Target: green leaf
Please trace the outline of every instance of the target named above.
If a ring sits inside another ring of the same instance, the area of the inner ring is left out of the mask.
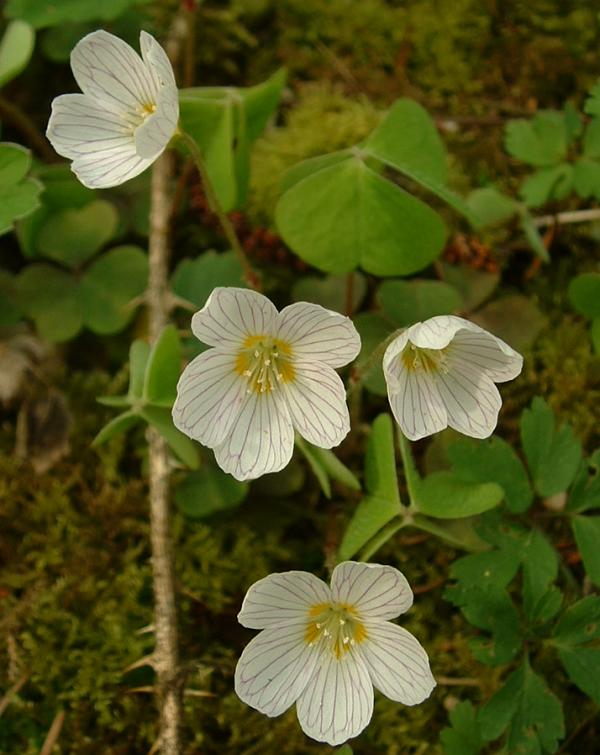
[[[42,187],[37,181],[25,178],[31,164],[31,156],[29,150],[17,144],[7,143],[0,143],[0,235],[11,230],[14,221],[25,217],[33,212],[39,205],[38,197]]]
[[[339,312],[346,312],[347,276],[335,276],[331,275],[326,277],[306,276],[299,278],[292,287],[292,297],[294,301],[306,301],[316,303],[326,308]],[[365,277],[360,272],[355,272],[348,275],[352,275],[352,299],[351,303],[353,312],[358,309],[367,292],[367,283]]]
[[[191,469],[197,469],[199,465],[199,459],[197,446],[192,440],[178,430],[173,424],[170,410],[166,408],[155,406],[145,406],[140,413],[141,417],[158,431],[167,442],[171,449],[178,458]]]
[[[563,163],[556,166],[540,169],[526,178],[520,188],[520,195],[527,206],[536,208],[541,206],[551,199],[563,199],[570,193],[573,187],[573,167],[569,164]]]
[[[433,121],[425,109],[413,100],[402,98],[395,102],[377,128],[373,131],[364,144],[364,149],[370,154],[401,171],[418,172],[430,177],[433,181],[443,184],[447,182],[447,170],[445,149]]]
[[[77,268],[100,250],[116,233],[118,222],[118,214],[113,205],[104,200],[96,200],[79,209],[70,209],[52,214],[42,226],[37,237],[37,242],[40,252],[51,259],[73,269]]]
[[[359,266],[372,273],[380,276],[407,275],[422,269],[436,259],[444,246],[445,230],[439,215],[417,199],[372,171],[361,159],[350,157],[345,160],[310,175],[297,183],[281,197],[276,210],[276,218],[279,231],[286,242],[298,256],[323,271],[338,274],[350,272]]]
[[[561,703],[549,689],[543,678],[534,673],[526,659],[522,665],[508,677],[504,685],[486,704],[481,710],[478,718],[483,736],[487,741],[496,739],[507,730],[506,752],[516,755],[540,755],[540,753],[553,753],[557,750],[559,741],[564,735],[564,721]]]
[[[331,498],[331,487],[329,478],[325,470],[317,457],[313,452],[313,447],[306,443],[300,436],[296,436],[295,444],[300,450],[307,461],[319,484],[324,495],[329,499]]]
[[[18,275],[17,284],[18,297],[27,315],[32,318],[41,337],[51,342],[59,342],[69,340],[79,332],[83,324],[82,307],[79,287],[76,280],[67,273],[45,264],[35,264],[27,267]]]
[[[564,118],[567,142],[569,146],[580,136],[583,130],[583,119],[581,115],[574,106],[572,102],[568,101],[564,107]]]
[[[567,511],[580,513],[590,509],[600,508],[600,480],[599,465],[596,453],[581,465],[579,472],[571,488],[566,508]]]
[[[98,446],[106,442],[117,435],[124,433],[142,420],[141,416],[137,413],[132,411],[127,411],[115,417],[101,429],[92,442],[92,446]]]
[[[339,562],[347,560],[357,553],[381,528],[402,511],[397,482],[393,422],[388,414],[381,414],[374,420],[368,441],[365,460],[365,476],[364,483],[367,494],[360,502],[343,536],[338,555]]]
[[[148,272],[148,263],[146,254],[136,246],[121,246],[111,250],[95,261],[81,281],[84,323],[92,331],[99,334],[106,334],[118,332],[126,326],[133,316],[135,309],[129,305],[132,299],[142,294],[145,289]]]
[[[360,490],[360,484],[355,476],[335,455],[331,450],[319,448],[307,442],[297,435],[295,443],[307,460],[313,472],[317,478],[325,496],[331,499],[331,491],[330,478],[338,481],[354,490]]]
[[[530,298],[517,294],[509,294],[496,297],[471,316],[472,320],[482,327],[505,341],[517,351],[527,350],[533,343],[546,324],[546,319],[535,303]]]
[[[465,439],[458,440],[450,445],[447,452],[454,471],[465,479],[475,482],[496,482],[503,489],[507,507],[512,512],[521,513],[527,510],[533,501],[533,495],[525,468],[512,447],[498,436],[487,440],[475,442]]]
[[[544,262],[550,262],[550,257],[548,251],[530,213],[524,207],[520,219],[521,228],[531,248],[538,257]]]
[[[286,81],[286,69],[280,68],[265,81],[255,86],[238,90],[243,100],[246,113],[246,120],[247,138],[251,142],[257,139],[263,131],[271,117],[277,109]]]
[[[523,600],[525,612],[529,619],[533,619],[535,610],[538,603],[547,592],[551,584],[556,578],[558,571],[558,558],[555,550],[542,533],[536,530],[531,530],[523,544],[521,551],[521,556],[523,571]]]
[[[583,143],[583,156],[590,158],[600,158],[600,118],[593,118],[586,127]]]
[[[441,267],[443,279],[459,292],[462,298],[465,310],[470,311],[476,309],[491,295],[498,285],[500,278],[500,274],[471,268],[465,265],[453,265],[442,261],[438,263]]]
[[[27,65],[33,52],[35,41],[35,34],[32,27],[23,20],[13,20],[8,25],[0,42],[0,88],[17,76]]]
[[[361,350],[356,362],[356,370],[362,370],[364,365],[369,359],[373,351],[383,340],[389,336],[394,329],[392,324],[380,315],[372,312],[363,312],[353,318],[353,322],[361,338]],[[363,384],[367,390],[379,396],[387,396],[387,389],[381,361],[372,367],[364,377]]]
[[[469,193],[466,202],[473,213],[478,219],[477,227],[481,228],[494,226],[502,224],[506,222],[514,216],[518,211],[518,205],[513,199],[503,194],[495,188],[490,186],[476,189]]]
[[[240,482],[211,464],[205,464],[196,471],[189,474],[176,487],[174,493],[174,499],[180,511],[185,515],[194,519],[200,519],[222,511],[231,510],[240,504],[246,497],[249,487],[248,483]]]
[[[281,193],[285,192],[305,178],[324,169],[335,165],[348,159],[351,154],[351,150],[347,149],[331,153],[306,159],[298,163],[286,170],[281,179],[280,184]]]
[[[0,327],[12,326],[19,322],[23,313],[23,309],[18,299],[16,278],[6,271],[0,268]]]
[[[353,750],[347,743],[340,748],[336,751],[337,755],[353,755]]]
[[[144,400],[155,405],[170,408],[176,399],[176,387],[180,376],[182,355],[181,343],[175,325],[167,325],[162,331],[152,348],[148,359],[144,381],[143,396]]]
[[[554,413],[542,398],[536,397],[533,401],[531,407],[523,412],[521,419],[521,440],[536,491],[542,496],[548,497],[567,490],[576,475],[582,457],[581,444],[574,435],[571,427],[567,424],[556,429]]]
[[[586,101],[584,109],[587,114],[594,116],[600,116],[600,78],[589,92],[589,96]]]
[[[219,286],[245,287],[244,274],[236,254],[232,251],[221,253],[207,251],[193,260],[185,259],[179,263],[171,279],[171,288],[176,295],[196,305],[199,309],[203,307],[213,289]]]
[[[129,368],[130,372],[128,393],[128,397],[133,400],[141,400],[143,396],[143,392],[147,365],[150,357],[151,349],[150,344],[146,341],[137,338],[130,346],[129,357]]]
[[[409,281],[396,280],[384,281],[380,286],[377,293],[377,300],[386,317],[399,327],[409,325],[419,321],[423,321],[437,315],[451,314],[461,309],[463,302],[461,295],[454,287],[441,281],[413,279]]]
[[[572,521],[573,531],[577,546],[582,558],[585,570],[590,579],[595,585],[600,586],[600,516],[575,516]]]
[[[549,167],[563,160],[566,156],[567,144],[567,137],[563,114],[555,111],[540,111],[530,121],[522,120],[515,120],[508,123],[505,132],[505,148],[514,157],[530,165],[537,167]]]
[[[573,183],[574,189],[579,196],[584,199],[591,197],[600,198],[600,163],[589,159],[581,158],[574,163],[573,168]]]
[[[597,642],[600,638],[600,598],[596,596],[589,596],[570,607],[561,617],[554,628],[553,643],[557,648],[560,659],[571,681],[598,704],[600,704],[600,649]]]
[[[5,142],[0,144],[0,180],[3,187],[16,184],[26,176],[31,166],[31,156],[30,151],[20,145]]]
[[[436,518],[453,519],[477,515],[497,506],[502,500],[504,496],[503,490],[498,484],[489,482],[479,483],[467,480],[452,472],[446,471],[432,473],[422,480],[419,489],[419,495],[418,508],[420,513]]]
[[[597,355],[600,355],[600,317],[593,319],[590,330],[590,336],[594,350]]]
[[[586,317],[591,318],[595,318],[600,317],[600,273],[594,272],[587,272],[579,275],[572,279],[568,288],[568,297],[575,310]]]
[[[440,737],[446,755],[478,755],[483,745],[483,741],[479,725],[477,721],[475,708],[470,701],[461,701],[449,713],[451,727],[447,727],[442,730]]]
[[[6,6],[5,13],[8,18],[19,18],[28,22],[36,28],[60,25],[64,23],[72,23],[98,19],[107,21],[115,19],[131,6],[145,4],[149,0],[104,0],[100,3],[83,2],[79,0],[54,0],[50,2],[46,0],[8,0]]]

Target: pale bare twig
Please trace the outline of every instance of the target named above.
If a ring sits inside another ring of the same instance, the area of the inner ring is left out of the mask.
[[[28,674],[23,674],[17,681],[4,695],[0,700],[0,716],[2,715],[13,699],[18,693],[28,680],[30,675]]]
[[[56,714],[53,720],[39,755],[50,755],[57,741],[63,726],[65,717],[65,714],[63,710],[59,710]]]

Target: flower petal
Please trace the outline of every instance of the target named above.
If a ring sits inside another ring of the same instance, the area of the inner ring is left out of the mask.
[[[337,602],[352,605],[364,619],[388,619],[393,618],[407,611],[413,603],[413,593],[404,575],[392,566],[348,561],[340,564],[334,569],[331,580],[332,599]]]
[[[140,33],[140,48],[143,60],[146,65],[153,68],[161,84],[176,88],[176,82],[172,65],[164,49],[152,35],[142,30]]]
[[[70,167],[83,185],[93,189],[108,188],[119,185],[143,172],[153,161],[144,159],[135,154],[135,148],[122,146],[105,153],[91,153],[75,158]]]
[[[156,111],[145,118],[142,124],[135,130],[135,142],[137,154],[142,157],[153,160],[161,154],[173,136],[177,127],[179,115],[177,90],[163,87],[157,96]]]
[[[271,393],[247,393],[228,435],[222,443],[214,448],[216,461],[223,470],[231,474],[240,481],[257,478],[264,474],[279,471],[289,463],[293,452],[294,432],[288,409],[279,390]]]
[[[95,152],[100,160],[118,150],[125,148],[133,155],[135,151],[133,137],[121,115],[108,108],[99,105],[84,94],[67,94],[54,98],[52,105],[52,111],[47,128],[46,135],[58,154],[71,159]]]
[[[336,746],[359,734],[369,723],[373,710],[373,688],[366,665],[356,652],[345,653],[339,660],[333,653],[324,653],[316,670],[297,702],[297,711],[299,722],[304,733],[316,740]]]
[[[173,420],[176,427],[190,437],[211,448],[221,444],[229,432],[240,410],[246,396],[246,383],[235,370],[236,355],[221,352],[215,349],[209,349],[198,356],[189,363],[180,377],[177,388],[177,396],[173,409]]]
[[[367,666],[373,685],[389,698],[407,705],[415,705],[428,698],[436,684],[430,669],[427,653],[413,635],[402,627],[387,621],[381,622],[366,622],[367,638],[358,649]]]
[[[492,380],[478,368],[463,362],[455,362],[448,373],[439,372],[437,376],[437,383],[440,395],[446,408],[449,426],[466,435],[477,438],[485,438],[490,436],[496,427],[498,414],[502,403],[499,392]]]
[[[277,716],[284,712],[301,694],[310,680],[320,656],[319,649],[308,645],[304,640],[305,623],[296,623],[281,627],[265,629],[246,646],[238,662],[235,673],[235,690],[240,699],[252,707],[269,716]]]
[[[294,362],[294,379],[288,383],[281,384],[289,409],[293,424],[302,437],[317,446],[328,449],[339,445],[350,430],[349,414],[346,402],[346,391],[342,381],[333,368],[325,364],[305,362]]]
[[[214,346],[239,348],[248,337],[274,333],[278,315],[277,310],[267,297],[250,290],[232,287],[219,287],[214,289],[203,308],[192,317],[192,329],[195,336],[206,344]]]
[[[523,357],[515,351],[502,340],[485,331],[474,326],[476,330],[471,328],[458,331],[446,353],[447,357],[451,363],[465,362],[486,372],[494,382],[502,382],[513,379],[519,375],[522,369]]]
[[[238,619],[241,624],[249,628],[260,629],[294,621],[306,621],[311,606],[329,602],[331,598],[330,589],[326,584],[311,573],[300,571],[291,571],[269,575],[253,584],[246,593]]]
[[[277,337],[292,344],[294,356],[302,360],[318,361],[339,368],[351,362],[359,353],[361,344],[359,335],[351,319],[312,303],[300,302],[285,307],[280,314],[280,323]]]
[[[398,355],[394,361],[384,360],[384,372],[386,379],[389,402],[394,416],[405,436],[411,440],[417,440],[435,433],[446,428],[448,424],[447,413],[441,398],[435,379],[427,371],[407,369]]]
[[[113,106],[124,112],[137,111],[140,105],[155,102],[158,91],[157,79],[144,64],[141,58],[126,42],[103,30],[98,30],[87,35],[80,40],[71,53],[71,66],[76,80],[84,94]]]

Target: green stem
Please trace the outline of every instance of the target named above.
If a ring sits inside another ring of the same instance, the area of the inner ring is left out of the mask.
[[[409,441],[402,432],[401,430],[398,430],[398,442],[403,465],[409,498],[409,508],[413,510],[418,509],[420,477],[416,468]]]
[[[357,365],[352,374],[349,387],[347,393],[349,395],[356,391],[360,387],[371,371],[382,359],[388,346],[406,329],[400,328],[393,332],[381,342],[376,347],[371,353],[367,359]]]
[[[210,207],[218,219],[225,235],[232,249],[238,258],[243,270],[245,279],[249,286],[255,289],[259,288],[259,280],[246,255],[228,216],[222,207],[207,170],[203,156],[195,140],[187,133],[180,130],[178,134],[180,139],[184,142],[196,164]]]
[[[411,524],[410,517],[405,518],[395,518],[386,525],[375,535],[368,541],[360,553],[358,560],[362,562],[368,561],[373,555],[380,548],[401,529]]]
[[[415,514],[411,521],[411,525],[418,529],[436,536],[450,544],[461,549],[469,551],[480,551],[489,549],[489,545],[484,541],[472,530],[466,530],[459,534],[453,531],[452,526],[456,520],[442,520],[446,525],[440,525],[434,520],[421,514]]]

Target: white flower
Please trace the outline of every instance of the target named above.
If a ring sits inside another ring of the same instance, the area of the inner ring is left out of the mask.
[[[118,185],[141,173],[162,153],[176,130],[179,116],[178,93],[172,67],[165,52],[151,35],[143,31],[139,34],[142,58],[124,41],[106,31],[100,30],[86,35],[72,50],[71,65],[74,76],[83,93],[62,95],[54,99],[46,136],[59,154],[72,160],[72,169],[83,184],[90,188],[105,188]]]
[[[252,479],[282,469],[290,461],[294,443],[294,429],[309,442],[323,448],[338,446],[350,429],[344,384],[334,370],[353,360],[360,350],[360,338],[350,319],[315,304],[295,303],[278,312],[269,299],[251,290],[235,288],[215,288],[203,309],[192,318],[192,331],[198,339],[213,347],[198,356],[187,366],[179,380],[173,414],[174,423],[181,431],[214,450],[217,463],[238,480]]]
[[[413,441],[440,431],[449,426],[467,435],[477,438],[487,438],[496,427],[498,414],[502,403],[500,394],[494,383],[511,380],[521,373],[523,357],[501,340],[471,322],[456,316],[437,316],[409,327],[390,344],[384,355],[383,364],[390,404],[395,418],[405,436]]]
[[[338,745],[359,734],[369,723],[373,709],[373,686],[391,699],[407,705],[419,704],[429,696],[436,683],[431,673],[426,652],[411,633],[388,620],[406,612],[412,604],[413,594],[403,574],[390,566],[345,561],[334,569],[330,587],[310,573],[295,571],[273,574],[252,585],[246,595],[238,619],[245,627],[264,630],[250,642],[240,657],[235,674],[235,689],[241,700],[268,716],[279,716],[296,701],[298,719],[304,732],[316,740]]]

